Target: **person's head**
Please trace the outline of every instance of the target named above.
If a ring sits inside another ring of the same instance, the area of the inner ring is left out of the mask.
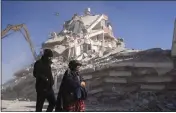
[[[43,57],[46,59],[51,60],[53,56],[53,54],[52,50],[49,49],[45,49],[43,53]]]
[[[75,71],[79,71],[79,69],[82,65],[79,61],[75,60],[71,60],[69,63],[69,66],[70,70]]]

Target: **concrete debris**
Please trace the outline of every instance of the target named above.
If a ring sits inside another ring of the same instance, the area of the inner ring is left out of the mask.
[[[86,102],[88,111],[114,111],[127,112],[131,111],[149,112],[158,112],[156,111],[164,112],[175,111],[176,109],[175,103],[174,101],[176,100],[171,100],[170,96],[176,96],[176,92],[165,92],[159,93],[150,91],[145,91],[141,92],[125,94],[121,95],[117,94],[113,97],[112,96],[110,97],[106,96],[106,99],[105,99],[101,101],[97,101],[95,102],[94,99],[92,101],[91,99]],[[96,108],[100,108],[100,110],[99,110]],[[91,104],[94,103],[97,103],[95,104]],[[166,98],[163,98],[164,97]],[[172,102],[169,102],[170,101]]]
[[[139,112],[172,112],[176,111],[176,106],[175,99],[172,99],[176,97],[176,93],[175,91],[169,92],[156,92],[148,91],[144,91],[142,92],[132,93],[120,95],[118,94],[116,94],[116,96],[107,97],[100,101],[101,100],[97,100],[97,98],[88,98],[88,100],[86,102],[86,111],[90,112],[94,111],[109,112],[113,111],[120,112],[128,112],[132,111]],[[25,101],[25,99],[21,100],[17,99],[13,101],[7,100],[2,100],[2,111],[34,111],[35,109],[35,102],[33,101],[28,101],[30,100]],[[44,108],[46,108],[46,104],[47,106],[46,102]]]

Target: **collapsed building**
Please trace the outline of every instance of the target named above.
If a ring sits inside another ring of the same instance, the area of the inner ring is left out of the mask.
[[[125,46],[123,39],[119,39],[115,38],[114,33],[113,35],[112,27],[109,21],[108,22],[108,18],[109,17],[104,14],[99,14],[95,15],[91,14],[91,9],[87,8],[84,13],[84,15],[79,16],[78,14],[74,14],[74,15],[71,20],[69,20],[64,23],[62,31],[58,33],[55,32],[51,33],[51,37],[47,41],[43,43],[42,48],[49,48],[53,50],[56,56],[62,56],[64,60],[68,60],[72,58],[76,59],[81,60],[85,58],[92,58],[97,56],[101,57],[102,56],[108,52],[114,49],[119,49],[119,51],[123,50]]]

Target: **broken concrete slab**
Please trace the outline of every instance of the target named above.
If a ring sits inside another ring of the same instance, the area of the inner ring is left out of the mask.
[[[131,72],[129,71],[110,71],[109,74],[109,76],[113,76],[118,77],[119,76],[120,77],[127,76],[131,76]]]
[[[106,83],[127,83],[127,80],[124,78],[116,78],[118,79],[110,78],[105,78],[104,81]]]
[[[143,85],[143,83],[140,87],[141,89],[148,90],[163,90],[167,87],[164,85]]]

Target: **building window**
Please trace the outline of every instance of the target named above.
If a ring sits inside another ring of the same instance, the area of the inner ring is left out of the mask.
[[[98,36],[96,36],[95,39],[95,41],[98,41]]]
[[[92,45],[88,44],[88,50],[91,50],[91,46]]]
[[[83,45],[80,45],[81,53],[83,53]]]
[[[105,26],[108,27],[108,22],[109,21],[105,20]]]

